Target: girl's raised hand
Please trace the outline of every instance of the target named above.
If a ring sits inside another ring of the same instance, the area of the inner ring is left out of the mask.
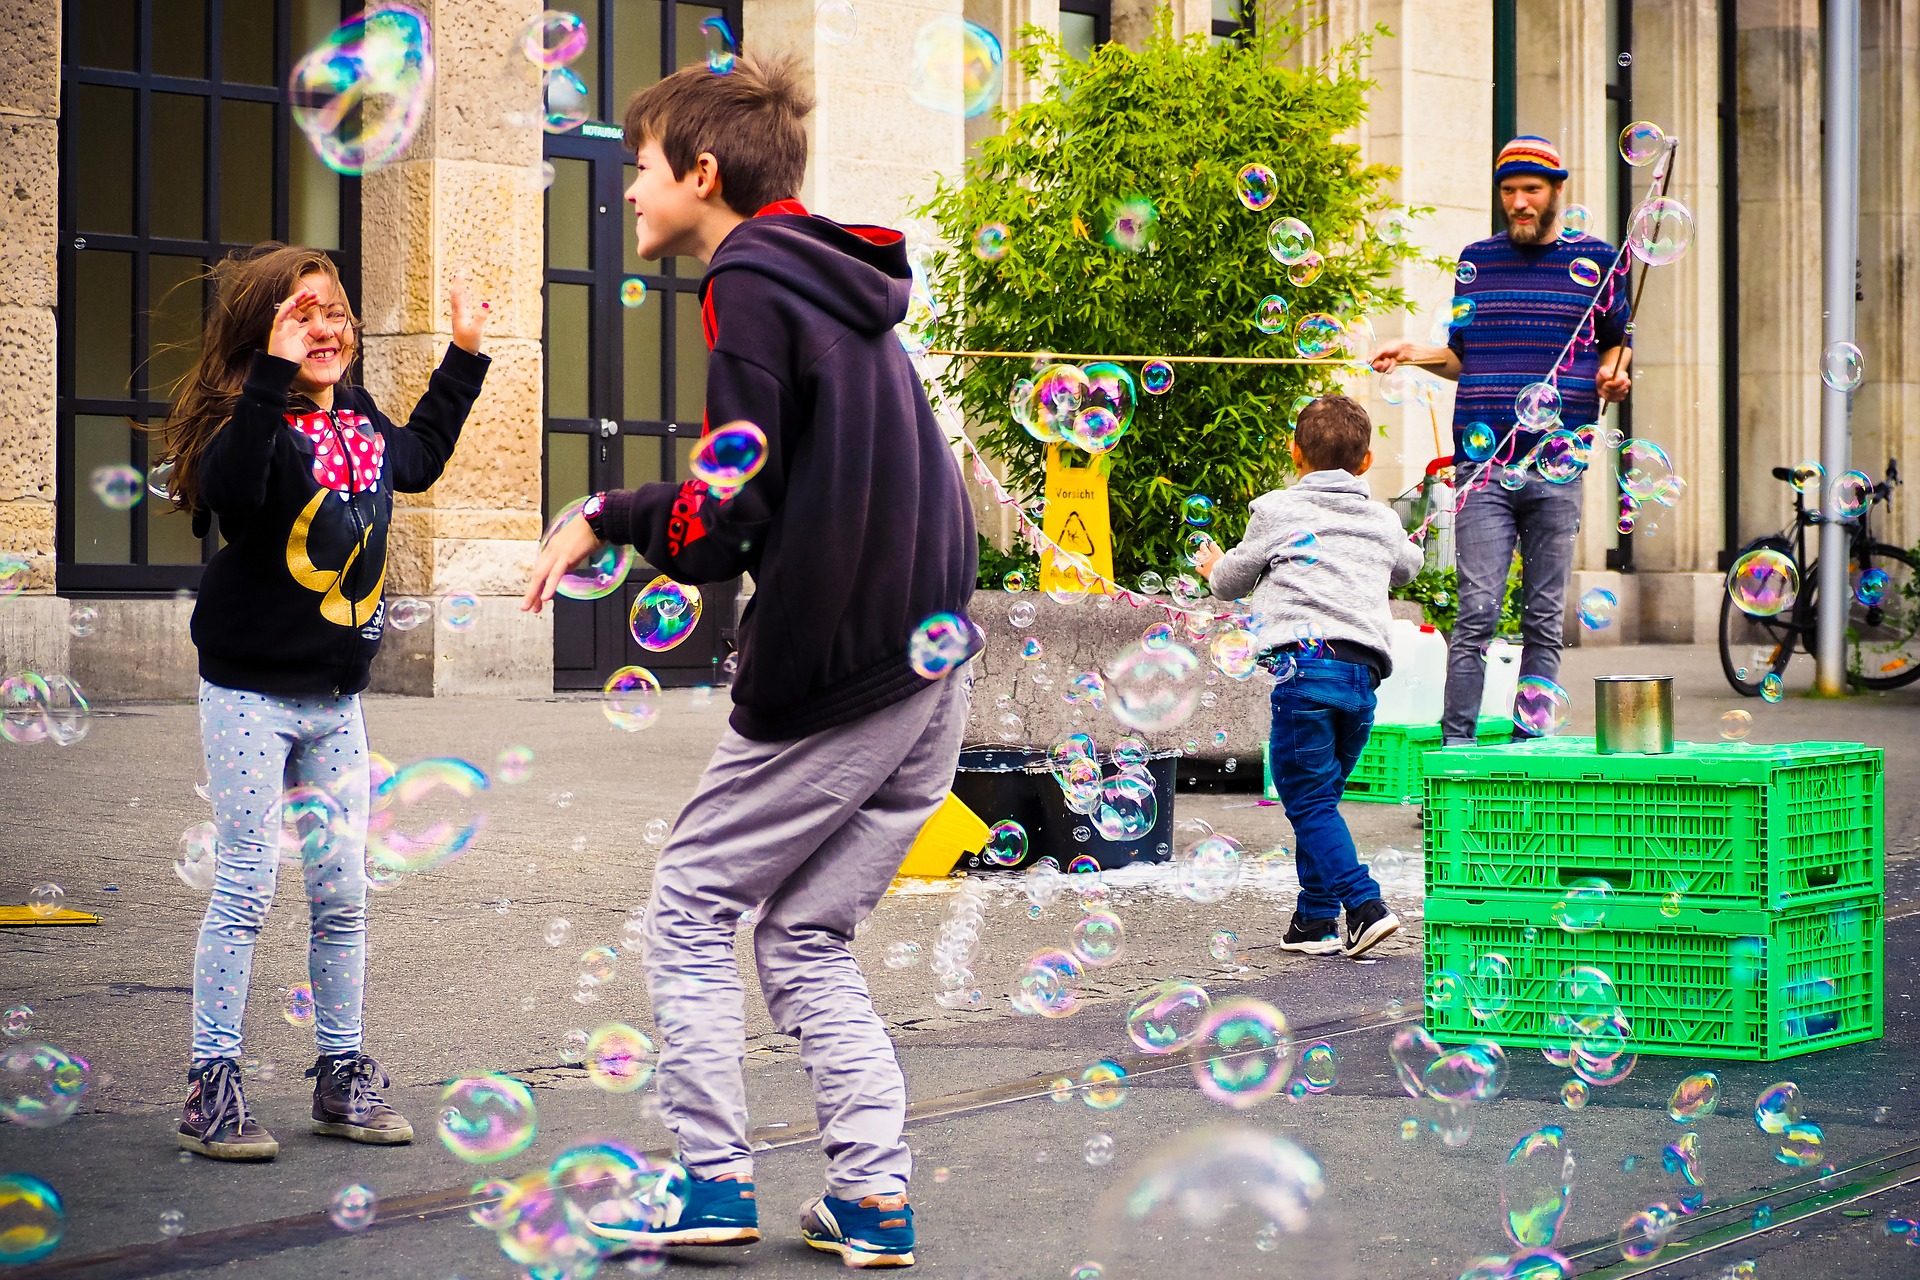
[[[465,279],[456,278],[451,287],[449,297],[453,343],[471,354],[479,354],[484,328],[490,312],[490,304],[484,300],[475,305]]]
[[[308,312],[318,304],[318,295],[310,290],[301,289],[280,304],[273,321],[267,344],[267,354],[298,364],[305,360],[307,351],[305,334]]]

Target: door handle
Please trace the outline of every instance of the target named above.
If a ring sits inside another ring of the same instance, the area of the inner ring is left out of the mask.
[[[598,431],[600,438],[605,439],[619,435],[619,424],[613,420],[604,418],[599,421]]]

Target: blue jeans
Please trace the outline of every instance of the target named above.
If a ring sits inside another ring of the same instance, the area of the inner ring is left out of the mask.
[[[1322,657],[1300,658],[1295,675],[1273,688],[1270,757],[1274,784],[1294,831],[1300,890],[1296,913],[1305,921],[1337,919],[1340,909],[1383,898],[1382,891],[1358,856],[1351,833],[1338,808],[1346,781],[1368,740],[1376,702],[1371,671],[1366,666]]]
[[[200,930],[194,972],[193,1062],[240,1057],[254,946],[273,899],[282,848],[282,794],[293,786],[320,787],[338,806],[339,818],[318,852],[302,865],[311,911],[308,964],[319,1050],[329,1054],[352,1053],[361,1047],[367,881],[365,865],[370,767],[358,697],[285,697],[224,688],[202,680],[199,697],[201,728],[216,830],[214,887]]]
[[[1516,543],[1523,563],[1520,601],[1523,642],[1520,675],[1557,680],[1562,648],[1562,626],[1581,510],[1581,481],[1558,486],[1531,475],[1520,490],[1508,490],[1495,480],[1470,491],[1455,520],[1455,543],[1458,581],[1458,616],[1450,640],[1442,729],[1444,745],[1475,743],[1484,684],[1486,652],[1497,627]]]

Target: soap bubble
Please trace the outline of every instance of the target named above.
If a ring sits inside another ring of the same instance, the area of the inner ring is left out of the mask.
[[[1730,741],[1745,740],[1751,733],[1753,726],[1752,714],[1743,708],[1726,711],[1721,717],[1719,733],[1722,739]]]
[[[1210,652],[1214,663],[1220,672],[1236,680],[1246,680],[1256,668],[1259,650],[1258,640],[1253,633],[1242,628],[1227,628],[1216,635],[1211,643]],[[1309,556],[1298,561],[1305,564],[1315,563]]]
[[[1676,1123],[1691,1123],[1714,1113],[1718,1105],[1720,1083],[1717,1075],[1710,1071],[1691,1074],[1678,1083],[1671,1094],[1668,1106],[1668,1114]]]
[[[989,222],[981,226],[976,232],[972,241],[972,252],[980,261],[990,263],[998,262],[1005,258],[1009,249],[1010,231],[1006,224],[998,222]]]
[[[1597,587],[1589,590],[1580,597],[1578,611],[1581,626],[1589,630],[1604,630],[1613,623],[1618,604],[1618,596],[1612,591]]]
[[[297,62],[288,81],[292,117],[324,164],[343,175],[356,176],[375,171],[393,160],[409,144],[425,115],[434,73],[431,33],[425,15],[398,3],[388,3],[349,19]]]
[[[692,475],[706,484],[718,496],[730,495],[758,475],[768,459],[768,443],[765,433],[756,425],[747,421],[735,421],[709,431],[704,435],[689,462],[689,469]]]
[[[68,1121],[75,1113],[91,1082],[91,1067],[86,1059],[72,1055],[48,1043],[21,1041],[0,1047],[0,1117],[27,1128],[52,1128]]]
[[[374,1192],[362,1184],[352,1184],[337,1191],[330,1202],[328,1216],[337,1227],[347,1232],[360,1232],[372,1225],[376,1217],[378,1200]]]
[[[1329,1092],[1336,1084],[1338,1059],[1334,1047],[1326,1041],[1320,1041],[1304,1049],[1301,1054],[1299,1083],[1304,1084],[1307,1092],[1315,1095]]]
[[[584,1059],[588,1079],[602,1090],[613,1093],[631,1093],[641,1088],[652,1078],[654,1071],[654,1044],[644,1033],[625,1024],[610,1023],[597,1028],[587,1040]]]
[[[1690,208],[1676,198],[1661,196],[1648,199],[1635,209],[1628,226],[1626,242],[1631,253],[1650,266],[1668,265],[1681,257],[1689,247],[1694,229],[1694,220]]]
[[[24,1004],[17,1004],[8,1007],[0,1017],[0,1033],[10,1039],[17,1039],[31,1030],[34,1013],[31,1007]]]
[[[546,71],[543,83],[543,109],[542,128],[549,134],[565,133],[579,128],[592,114],[591,93],[584,81],[570,69],[561,67]]]
[[[1052,1019],[1068,1017],[1078,1008],[1080,997],[1079,984],[1085,974],[1081,962],[1068,952],[1054,947],[1035,952],[1028,960],[1017,982],[1011,1003],[1016,1012]]]
[[[1087,385],[1082,413],[1088,408],[1100,408],[1109,412],[1117,422],[1118,432],[1123,432],[1133,424],[1137,403],[1137,395],[1134,378],[1125,368],[1115,362],[1091,362],[1082,369]]]
[[[703,611],[702,595],[697,587],[676,582],[661,574],[647,584],[634,598],[629,615],[629,632],[640,647],[650,652],[668,652],[684,642],[700,621]]]
[[[853,5],[847,0],[822,0],[815,8],[816,29],[824,42],[837,47],[844,47],[853,41],[858,31],[858,18]]]
[[[1756,1099],[1753,1115],[1756,1126],[1761,1132],[1774,1136],[1783,1135],[1791,1125],[1802,1119],[1802,1108],[1799,1088],[1793,1081],[1775,1083],[1762,1090]]]
[[[1258,212],[1270,207],[1277,194],[1278,184],[1273,170],[1264,164],[1248,163],[1240,169],[1236,178],[1236,194],[1243,205],[1250,210]]]
[[[1791,557],[1775,547],[1760,547],[1745,553],[1737,559],[1728,574],[1727,590],[1735,605],[1752,617],[1774,617],[1792,605],[1800,587],[1799,572]]]
[[[973,642],[974,630],[971,621],[955,614],[941,613],[930,616],[918,625],[909,640],[909,664],[918,675],[927,680],[941,679],[968,659]]]
[[[442,620],[451,631],[462,632],[470,630],[476,621],[480,605],[478,598],[469,592],[456,591],[448,594],[440,601],[439,610]]]
[[[1574,204],[1565,207],[1560,218],[1560,223],[1563,237],[1571,242],[1581,239],[1590,229],[1592,218],[1591,210],[1584,205]]]
[[[1668,1204],[1660,1203],[1634,1213],[1624,1221],[1617,1235],[1617,1244],[1623,1259],[1630,1262],[1651,1261],[1656,1258],[1665,1246],[1679,1220],[1679,1215]]]
[[[1315,234],[1303,221],[1292,217],[1283,217],[1272,223],[1269,229],[1267,243],[1271,255],[1283,265],[1292,266],[1304,260],[1308,254],[1314,251]]]
[[[310,1027],[315,1023],[316,1011],[311,984],[302,981],[288,988],[282,1014],[283,1018],[289,1025],[297,1027]]]
[[[1275,1007],[1253,998],[1241,998],[1216,1005],[1200,1024],[1189,1049],[1194,1077],[1203,1094],[1212,1100],[1235,1109],[1247,1109],[1274,1095],[1285,1086],[1291,1073],[1292,1040],[1286,1018]]]
[[[1561,413],[1561,397],[1557,387],[1551,382],[1537,381],[1524,386],[1515,398],[1515,414],[1519,423],[1528,429],[1543,430],[1549,428],[1559,421]]]
[[[1495,433],[1488,423],[1476,421],[1467,425],[1462,434],[1462,452],[1469,462],[1484,462],[1493,454],[1497,442]]]
[[[1144,365],[1141,372],[1141,386],[1151,395],[1162,395],[1171,389],[1175,379],[1175,371],[1171,364],[1163,360],[1151,360]]]
[[[1481,1040],[1468,1045],[1440,1051],[1426,1066],[1420,1077],[1420,1088],[1425,1095],[1443,1102],[1458,1103],[1495,1101],[1505,1089],[1510,1069],[1505,1053],[1496,1042]]]
[[[1212,524],[1214,516],[1214,504],[1211,498],[1203,494],[1193,494],[1185,499],[1182,506],[1182,517],[1187,525],[1197,528],[1204,528]]]
[[[1851,392],[1861,384],[1864,374],[1864,358],[1861,349],[1852,342],[1840,341],[1827,346],[1822,356],[1820,370],[1822,381],[1836,391]]]
[[[990,110],[1000,99],[1004,56],[1000,40],[986,28],[954,16],[944,16],[927,23],[916,33],[908,65],[909,92],[914,101],[928,109],[973,118]]]
[[[1241,850],[1236,842],[1223,835],[1209,834],[1194,843],[1176,858],[1177,884],[1182,895],[1192,901],[1204,903],[1218,902],[1229,896],[1238,885],[1242,870]]]
[[[1295,347],[1301,358],[1318,359],[1327,357],[1339,347],[1345,332],[1344,326],[1332,316],[1322,313],[1312,313],[1300,319],[1295,329]]]
[[[594,600],[604,598],[620,588],[632,566],[634,555],[631,547],[605,543],[584,560],[573,566],[561,578],[556,587],[556,594],[569,599]],[[579,516],[586,500],[582,498],[567,503],[549,524],[541,540],[542,549],[569,523]]]
[[[388,602],[385,620],[393,630],[401,632],[411,631],[431,619],[433,608],[433,602],[411,597],[401,597]]]
[[[1093,825],[1103,839],[1111,841],[1139,840],[1151,831],[1158,819],[1158,800],[1151,782],[1135,774],[1121,774],[1108,781],[1102,788],[1097,805],[1092,815]]]
[[[1844,474],[1834,481],[1830,491],[1830,512],[1846,519],[1855,519],[1864,514],[1872,502],[1874,485],[1872,479],[1861,471],[1855,470]]]
[[[1259,1265],[1252,1260],[1255,1252],[1271,1260],[1283,1236],[1311,1231],[1314,1209],[1325,1193],[1325,1179],[1318,1161],[1292,1141],[1246,1128],[1221,1126],[1185,1133],[1154,1153],[1105,1198],[1094,1230],[1118,1276],[1177,1275],[1181,1257],[1205,1239],[1199,1272],[1210,1275],[1275,1275],[1305,1273],[1303,1267]],[[1229,1261],[1237,1253],[1246,1261]]]
[[[1309,251],[1301,260],[1288,268],[1287,275],[1289,282],[1297,287],[1304,288],[1314,283],[1320,276],[1324,267],[1324,259],[1318,251]]]
[[[1821,1126],[1813,1121],[1801,1120],[1787,1125],[1780,1134],[1780,1145],[1775,1154],[1776,1161],[1791,1167],[1807,1168],[1820,1164],[1824,1135]]]
[[[1101,967],[1111,963],[1118,958],[1124,943],[1124,927],[1118,917],[1109,912],[1099,911],[1085,914],[1074,926],[1072,948],[1075,957],[1089,967]]]
[[[1578,1079],[1567,1080],[1561,1087],[1560,1095],[1563,1106],[1570,1111],[1578,1111],[1586,1106],[1590,1098],[1590,1089],[1586,1083]]]
[[[1104,240],[1111,248],[1128,253],[1142,253],[1157,241],[1158,212],[1152,201],[1143,196],[1133,195],[1108,202],[1104,212],[1105,226]]]
[[[94,468],[89,479],[89,487],[97,499],[110,510],[125,511],[138,504],[144,495],[143,477],[137,469],[125,464],[115,464]]]
[[[1025,629],[1033,624],[1037,616],[1037,606],[1031,601],[1021,599],[1008,608],[1008,619],[1011,626],[1020,629]]]
[[[623,308],[634,309],[644,304],[648,295],[648,288],[644,279],[636,276],[623,279],[619,292],[619,298]]]
[[[1476,1019],[1483,1020],[1494,1017],[1505,1011],[1512,1001],[1515,984],[1511,961],[1499,953],[1488,953],[1478,957],[1472,962],[1467,979],[1469,1010]]]
[[[603,687],[601,710],[611,725],[626,732],[637,732],[650,726],[659,715],[661,686],[657,678],[644,667],[630,665],[619,668],[610,675]]]
[[[1530,459],[1537,474],[1548,483],[1563,485],[1579,478],[1587,468],[1588,452],[1584,443],[1576,433],[1565,429],[1557,429],[1548,433],[1531,452]]]
[[[1286,301],[1278,295],[1267,295],[1258,305],[1254,322],[1255,326],[1261,333],[1270,335],[1279,333],[1288,326],[1288,307]]]
[[[1390,245],[1402,245],[1411,233],[1412,225],[1410,216],[1404,211],[1395,209],[1387,212],[1375,226],[1375,236],[1383,243]]]
[[[1623,159],[1632,166],[1639,167],[1647,165],[1657,158],[1665,147],[1666,137],[1662,129],[1651,121],[1636,120],[1624,127],[1619,137],[1619,150]]]
[[[1154,988],[1132,1006],[1127,1018],[1127,1033],[1134,1045],[1145,1053],[1158,1055],[1172,1053],[1187,1046],[1199,1033],[1212,1007],[1211,1000],[1204,988],[1191,983],[1167,982]]]
[[[1519,681],[1516,690],[1513,714],[1514,721],[1530,736],[1549,737],[1561,732],[1567,725],[1571,712],[1570,700],[1565,690],[1551,680],[1541,676],[1526,676]]]
[[[455,758],[430,758],[405,765],[374,788],[366,836],[367,858],[370,869],[396,874],[422,873],[445,865],[468,850],[486,825],[487,814],[482,797],[489,789],[489,780],[475,765]],[[335,838],[349,836],[336,825]]]
[[[1471,324],[1477,315],[1477,303],[1473,297],[1456,297],[1450,302],[1443,328],[1449,331],[1463,328]]]
[[[477,1164],[494,1163],[521,1155],[534,1141],[537,1131],[537,1110],[532,1092],[524,1082],[498,1072],[452,1080],[443,1088],[437,1126],[440,1139],[450,1152],[463,1161]]]
[[[1852,576],[1852,590],[1855,600],[1863,606],[1871,608],[1884,604],[1892,580],[1885,571],[1875,567],[1855,572]]]
[[[63,909],[66,896],[64,889],[56,883],[45,882],[35,886],[28,891],[26,905],[31,915],[42,919],[55,915]]]
[[[1044,441],[1064,439],[1075,418],[1090,402],[1091,385],[1085,372],[1078,365],[1057,363],[1039,370],[1032,381],[1021,421],[1028,426],[1029,433]]]
[[[530,21],[523,30],[520,44],[523,53],[530,62],[544,70],[562,66],[578,57],[587,48],[589,33],[585,23],[577,14],[547,9]]]
[[[1144,732],[1160,732],[1186,723],[1197,709],[1201,690],[1196,676],[1200,663],[1191,650],[1175,642],[1156,648],[1143,643],[1126,649],[1107,666],[1108,708],[1114,718],[1127,727]]]
[[[61,1197],[49,1184],[29,1174],[14,1172],[0,1175],[0,1264],[15,1265],[30,1263],[46,1257],[58,1247],[64,1237],[67,1216]]]
[[[186,1229],[186,1221],[184,1212],[177,1209],[168,1209],[160,1212],[158,1216],[158,1230],[164,1238],[173,1239],[183,1235]]]
[[[1598,287],[1602,277],[1602,269],[1593,259],[1585,257],[1574,258],[1569,265],[1569,277],[1574,284],[1587,288]]]
[[[1028,852],[1028,837],[1023,825],[1009,819],[998,822],[991,828],[982,856],[986,863],[993,866],[1012,867],[1024,861]]]
[[[1670,457],[1662,447],[1653,441],[1637,437],[1621,442],[1619,463],[1619,485],[1623,493],[1638,503],[1658,502],[1674,480],[1674,470]]]
[[[1501,1178],[1501,1193],[1507,1236],[1518,1245],[1536,1247],[1548,1246],[1556,1241],[1571,1203],[1575,1164],[1562,1127],[1549,1124],[1521,1137],[1510,1150]]]
[[[713,16],[702,21],[701,27],[706,56],[705,60],[709,70],[716,75],[728,74],[733,70],[737,60],[737,46],[729,24],[723,17]]]
[[[1472,283],[1477,277],[1477,265],[1471,261],[1462,260],[1456,266],[1454,274],[1456,280],[1460,283]]]

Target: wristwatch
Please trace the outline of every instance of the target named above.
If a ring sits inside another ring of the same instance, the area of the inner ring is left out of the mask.
[[[605,505],[606,493],[600,492],[590,496],[582,506],[581,514],[594,534],[604,542],[605,535],[600,523]]]

